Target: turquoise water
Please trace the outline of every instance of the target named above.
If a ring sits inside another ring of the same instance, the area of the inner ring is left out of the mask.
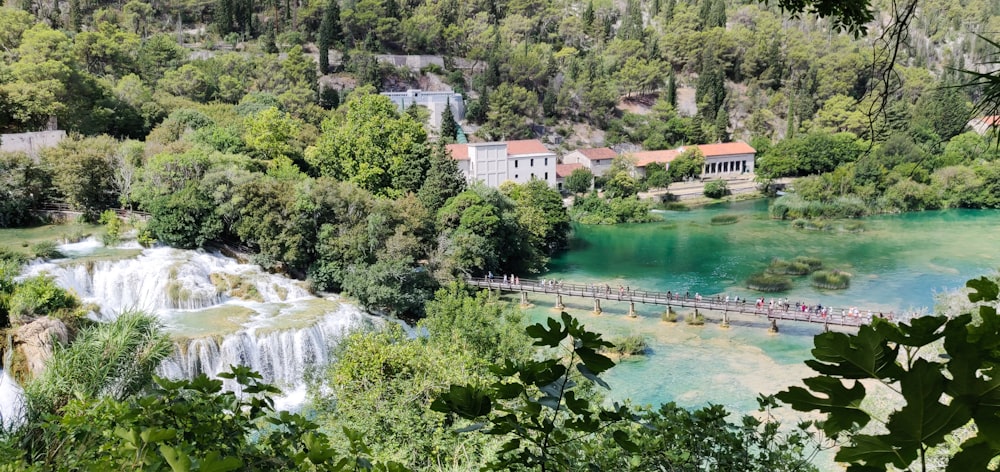
[[[609,226],[575,226],[570,250],[550,262],[551,271],[543,276],[575,282],[627,285],[634,289],[733,295],[744,297],[785,297],[813,305],[850,306],[895,313],[932,312],[935,294],[960,288],[970,278],[995,272],[1000,265],[1000,211],[953,210],[865,218],[863,232],[797,230],[788,222],[768,219],[766,199],[715,206],[688,212],[665,212],[663,223]],[[802,362],[809,357],[813,336],[822,330],[822,326],[782,322],[780,335],[769,334],[762,320],[734,318],[733,327],[725,330],[712,320],[702,327],[660,322],[661,307],[637,305],[638,319],[626,318],[626,304],[603,303],[604,315],[592,315],[590,301],[570,299],[567,311],[608,337],[639,333],[648,340],[651,353],[636,360],[626,360],[606,374],[614,399],[652,405],[672,400],[690,408],[716,403],[738,412],[755,411],[757,393],[775,393],[811,374]],[[742,287],[747,275],[764,269],[773,257],[792,258],[801,255],[820,258],[826,267],[844,270],[853,274],[851,288],[839,292],[814,288],[801,277],[789,293],[761,294]],[[533,296],[536,307],[528,311],[533,320],[554,314],[554,300]],[[736,213],[741,218],[734,225],[710,225],[711,216]],[[798,418],[798,414],[788,411],[786,419]]]

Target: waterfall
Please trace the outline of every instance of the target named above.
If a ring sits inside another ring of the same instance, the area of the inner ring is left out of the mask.
[[[300,385],[313,368],[326,366],[330,362],[331,350],[350,331],[371,325],[371,317],[348,305],[341,305],[336,311],[326,314],[313,324],[299,328],[277,329],[253,325],[219,339],[211,336],[191,339],[178,345],[175,353],[160,366],[160,375],[171,378],[192,378],[202,372],[212,377],[228,370],[230,365],[245,365],[260,373],[264,381],[276,385],[284,390],[292,390]],[[235,387],[232,381],[226,380],[226,388]]]
[[[24,393],[20,386],[9,376],[5,370],[0,369],[0,431],[8,431],[21,424],[25,418]]]
[[[175,353],[159,366],[158,375],[170,378],[191,378],[203,372],[211,377],[230,370],[230,364],[245,365],[260,373],[265,381],[281,388],[286,394],[275,403],[292,408],[305,400],[305,379],[313,371],[329,365],[332,350],[349,331],[368,327],[381,321],[334,297],[319,298],[311,294],[301,282],[266,272],[256,265],[244,264],[216,253],[165,248],[119,250],[103,248],[91,242],[65,248],[66,259],[30,264],[23,276],[46,274],[53,277],[60,286],[75,291],[85,303],[93,303],[99,307],[91,316],[98,321],[110,321],[122,311],[133,309],[144,310],[160,318],[175,341]],[[235,384],[227,379],[226,388],[234,388]]]
[[[196,310],[215,306],[232,297],[242,297],[264,302],[274,302],[310,297],[308,291],[295,282],[283,277],[263,272],[259,267],[240,263],[219,254],[166,248],[155,248],[142,251],[137,257],[117,260],[70,259],[30,265],[26,275],[46,273],[54,277],[60,286],[73,290],[86,302],[96,303],[100,308],[99,318],[107,320],[123,310],[139,309],[155,313],[162,310]]]

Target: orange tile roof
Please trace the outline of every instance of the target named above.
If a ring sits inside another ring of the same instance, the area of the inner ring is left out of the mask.
[[[523,140],[507,141],[507,152],[508,156],[514,155],[535,154],[541,154],[552,153],[538,140],[533,139],[531,140]]]
[[[985,116],[979,119],[986,125],[989,126],[1000,126],[1000,115],[993,115],[991,116]]]
[[[446,147],[447,151],[451,154],[453,159],[458,160],[469,160],[468,149],[468,144],[447,144]]]
[[[575,151],[580,153],[589,159],[593,160],[604,159],[614,159],[617,155],[613,150],[607,147],[603,147],[599,148],[588,148],[578,149]]]
[[[651,163],[666,163],[670,162],[676,158],[682,153],[677,150],[658,150],[656,151],[643,151],[632,153],[632,155],[636,161],[636,167],[645,167]]]
[[[705,157],[719,156],[739,154],[752,154],[756,153],[755,149],[743,142],[732,142],[728,143],[710,144],[697,145]]]
[[[576,169],[585,168],[582,164],[576,163],[569,164],[556,164],[556,177],[565,177],[569,175]]]

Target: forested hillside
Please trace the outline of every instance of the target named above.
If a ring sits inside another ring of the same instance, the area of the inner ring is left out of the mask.
[[[757,3],[721,0],[589,1],[405,1],[389,0],[272,2],[221,0],[214,2],[58,2],[25,0],[2,13],[4,67],[0,76],[0,128],[10,131],[37,130],[54,114],[63,127],[86,134],[107,133],[117,137],[141,138],[172,111],[199,103],[238,103],[248,92],[271,92],[294,117],[319,125],[317,84],[307,58],[318,58],[319,70],[338,76],[337,86],[367,84],[380,88],[413,82],[415,72],[378,63],[374,53],[443,55],[445,67],[432,69],[470,99],[469,120],[483,125],[479,133],[485,139],[530,136],[530,124],[546,124],[568,136],[575,122],[609,130],[609,142],[632,141],[657,149],[684,142],[710,142],[730,137],[780,137],[802,130],[850,131],[865,138],[870,133],[865,92],[873,87],[872,46],[890,16],[888,0],[874,3],[877,21],[862,38],[830,31],[830,22],[807,15],[793,20],[776,8]],[[973,34],[1000,31],[1000,6],[987,0],[959,1],[921,1],[899,57],[890,122],[907,122],[925,91],[962,80],[951,68],[972,68],[987,57],[990,45]],[[653,119],[620,111],[615,105],[633,100],[648,104],[660,99],[676,107],[661,106]],[[695,88],[696,114],[677,115],[677,89]],[[472,67],[452,68],[459,57]]]

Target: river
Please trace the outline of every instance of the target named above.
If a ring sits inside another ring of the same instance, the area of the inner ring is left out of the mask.
[[[861,220],[863,232],[798,230],[787,221],[771,220],[767,214],[767,199],[709,206],[688,212],[663,212],[664,222],[610,226],[575,226],[570,250],[552,260],[546,277],[575,282],[623,285],[639,289],[748,297],[787,297],[790,301],[897,313],[932,313],[936,294],[962,287],[966,280],[995,272],[1000,265],[1000,212],[968,210],[937,211],[872,217]],[[653,405],[672,400],[690,408],[714,403],[742,413],[757,409],[757,393],[774,393],[812,374],[801,362],[810,357],[813,336],[822,330],[822,326],[784,322],[778,335],[769,334],[763,321],[736,318],[732,328],[724,329],[711,321],[702,328],[660,321],[661,307],[637,305],[638,319],[627,319],[625,303],[604,303],[604,315],[593,316],[588,300],[569,301],[567,311],[610,337],[641,333],[651,345],[649,355],[625,361],[606,375],[612,387],[611,398]],[[764,270],[774,257],[789,259],[802,255],[820,258],[825,266],[852,273],[851,287],[840,292],[813,288],[807,278],[796,278],[794,288],[786,293],[764,294],[745,289],[743,283],[749,274]],[[554,314],[552,299],[533,297],[536,306],[528,312],[536,320]],[[736,224],[712,225],[711,217],[726,214],[739,216]]]

